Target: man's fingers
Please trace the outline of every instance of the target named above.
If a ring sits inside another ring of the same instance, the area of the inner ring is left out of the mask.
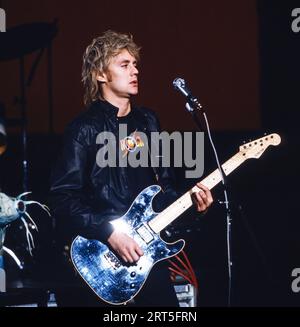
[[[133,262],[135,261],[132,255],[129,251],[124,251],[124,255],[127,260],[126,262],[134,263]]]
[[[135,250],[137,251],[136,252],[139,257],[140,257],[144,254],[142,250],[139,248]]]
[[[203,203],[203,199],[199,196],[197,192],[196,192],[192,194],[192,197],[193,201],[197,208],[198,211],[199,209],[199,205],[200,207]]]
[[[137,262],[139,260],[140,256],[138,254],[137,255],[135,251],[132,255],[134,262]]]
[[[211,205],[213,201],[212,197],[209,191],[208,194],[202,190],[198,192],[198,194],[202,199],[204,203],[207,207]]]
[[[140,257],[144,254],[140,247],[136,244],[136,245],[131,253],[132,258],[133,256],[134,261],[138,261]]]
[[[197,203],[198,208],[197,209],[201,211],[202,211],[206,210],[206,206],[207,207],[203,198],[203,195],[201,195],[198,193],[196,193]]]
[[[121,255],[122,260],[127,263],[128,261],[125,255]]]
[[[202,196],[206,204],[209,206],[213,203],[213,198],[209,189],[204,185],[200,183],[197,183],[197,187],[198,186],[200,190],[199,192],[201,192],[201,196]]]
[[[127,260],[126,262],[131,262],[129,263],[137,262],[139,259],[143,254],[143,252],[137,244],[135,243],[133,246],[126,249],[123,249],[122,253],[122,257],[123,259],[123,255]]]
[[[124,261],[125,262],[133,263],[139,260],[140,257],[144,254],[142,250],[135,240],[123,233],[114,231],[111,235],[108,241],[112,247]]]
[[[196,184],[198,188],[202,189],[204,191],[209,191],[209,189],[203,184],[201,184],[200,182]]]
[[[201,187],[200,189],[200,185],[202,188],[202,184],[199,184],[200,191],[199,189],[199,191],[192,194],[193,195],[193,199],[195,203],[197,211],[201,212],[206,211],[211,204],[212,204],[213,200],[212,196],[208,188],[204,187],[206,188],[205,192]]]

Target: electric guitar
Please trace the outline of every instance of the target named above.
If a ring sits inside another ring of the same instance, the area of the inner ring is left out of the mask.
[[[142,191],[135,199],[126,213],[120,218],[110,221],[113,226],[133,238],[145,253],[135,264],[127,264],[107,246],[99,241],[86,239],[78,235],[71,244],[71,258],[75,267],[83,279],[100,298],[108,303],[116,305],[125,304],[136,296],[144,284],[154,264],[160,261],[176,255],[184,248],[185,241],[181,239],[173,243],[167,243],[162,240],[159,233],[193,204],[191,194],[200,190],[196,185],[159,214],[152,209],[152,201],[154,197],[161,189],[159,185],[151,185]],[[278,134],[271,134],[240,146],[238,152],[222,165],[225,175],[228,175],[249,158],[259,158],[269,145],[280,145],[281,139]],[[219,170],[217,169],[200,182],[210,189],[220,182],[222,178]]]

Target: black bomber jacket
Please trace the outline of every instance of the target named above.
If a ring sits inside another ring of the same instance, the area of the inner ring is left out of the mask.
[[[68,126],[64,134],[62,151],[52,172],[50,195],[49,199],[51,211],[55,218],[56,230],[67,240],[71,241],[77,234],[87,238],[97,239],[105,242],[113,230],[109,221],[119,217],[125,213],[131,204],[127,200],[138,194],[130,194],[128,187],[126,169],[122,167],[111,168],[107,167],[102,168],[96,164],[96,155],[100,145],[95,143],[99,132],[108,131],[118,134],[118,125],[117,108],[107,102],[98,100],[93,103],[72,122]],[[162,187],[164,199],[167,205],[179,196],[174,189],[174,176],[171,169],[159,167],[153,171],[153,184],[158,184]],[[152,131],[160,131],[159,121],[152,110],[142,107],[132,107],[132,113],[140,124],[139,129],[147,134]]]

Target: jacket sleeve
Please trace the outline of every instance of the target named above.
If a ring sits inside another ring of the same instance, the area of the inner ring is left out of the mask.
[[[83,128],[74,125],[67,127],[64,137],[62,152],[52,172],[51,178],[50,195],[49,200],[52,212],[56,220],[56,226],[59,231],[64,230],[66,235],[73,236],[80,235],[87,238],[93,239],[97,239],[105,242],[113,230],[112,226],[104,216],[99,213],[95,212],[89,204],[89,201],[86,195],[88,185],[87,181],[88,171],[87,165],[88,151],[88,144],[86,144],[86,139],[87,127]]]

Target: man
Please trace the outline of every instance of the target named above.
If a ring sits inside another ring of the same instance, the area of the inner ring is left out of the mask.
[[[88,108],[67,127],[62,154],[52,175],[51,192],[52,211],[56,219],[58,232],[65,243],[70,241],[78,234],[86,238],[99,240],[110,246],[121,259],[130,264],[136,262],[143,255],[143,251],[135,241],[123,232],[113,229],[110,221],[121,216],[126,212],[137,195],[146,187],[153,184],[158,184],[162,187],[163,193],[158,201],[157,207],[162,208],[178,197],[174,189],[174,179],[170,169],[163,167],[134,167],[119,165],[121,159],[131,155],[138,146],[143,147],[148,145],[147,140],[139,139],[139,133],[147,135],[160,129],[158,121],[154,113],[149,109],[132,106],[131,97],[138,94],[138,72],[139,49],[130,35],[107,31],[101,36],[95,39],[86,49],[83,60],[83,81],[85,89],[85,103]],[[135,299],[137,305],[178,305],[175,293],[171,283],[166,265],[162,263],[157,263],[151,272],[145,286]],[[97,144],[97,136],[105,131],[113,133],[116,137],[117,152],[121,154],[115,167],[101,166],[101,158],[97,157],[103,144]],[[196,209],[200,212],[205,211],[213,201],[210,191],[205,186],[198,184],[201,191],[194,196]],[[77,305],[84,304],[97,305],[101,299],[86,300],[88,296],[81,302],[64,302],[63,305]],[[128,135],[119,141],[119,128],[121,124],[126,124]]]

